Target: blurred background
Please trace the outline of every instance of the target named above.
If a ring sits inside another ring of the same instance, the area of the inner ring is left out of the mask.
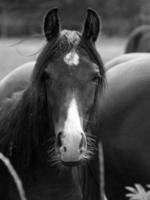
[[[128,35],[133,29],[139,25],[144,24],[150,24],[150,0],[44,0],[0,0],[0,64],[1,62],[0,71],[0,78],[2,77],[12,69],[18,65],[22,64],[24,62],[35,59],[43,44],[42,24],[43,17],[46,11],[50,8],[59,7],[60,11],[60,15],[63,23],[63,28],[76,29],[81,30],[81,25],[86,13],[86,9],[89,7],[96,9],[100,15],[102,19],[103,28],[102,29],[102,35],[100,39],[97,44],[98,49],[102,55],[104,62],[105,62],[116,56],[121,54],[124,52],[124,48]]]

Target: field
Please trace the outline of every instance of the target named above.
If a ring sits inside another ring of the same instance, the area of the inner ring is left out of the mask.
[[[18,39],[1,39],[0,42],[0,79],[2,78],[9,72],[16,67],[26,62],[33,60],[35,60],[43,45],[44,45],[44,41],[42,40],[36,40],[25,38],[27,39],[20,39],[16,38]],[[100,41],[97,42],[97,47],[101,55],[104,62],[106,62],[111,59],[118,55],[122,54],[124,52],[125,42],[126,44],[126,39],[114,38],[110,38],[102,37]]]

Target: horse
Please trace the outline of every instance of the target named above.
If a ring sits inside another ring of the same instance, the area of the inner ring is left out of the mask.
[[[100,32],[101,24],[99,15],[93,9],[88,9],[87,15],[83,24],[82,32],[67,30],[62,30],[57,8],[48,11],[44,19],[43,28],[46,40],[46,44],[43,48],[36,61],[26,65],[29,68],[23,76],[28,78],[22,82],[21,77],[17,80],[18,75],[14,80],[17,87],[17,95],[11,95],[5,98],[9,94],[8,90],[3,97],[4,99],[0,104],[0,152],[10,159],[12,164],[18,173],[22,181],[26,194],[28,200],[40,199],[45,200],[51,199],[56,200],[60,199],[65,200],[96,200],[101,199],[100,192],[99,154],[97,136],[98,132],[95,132],[97,102],[101,95],[105,84],[105,72],[102,60],[96,49],[95,44]],[[13,181],[11,180],[5,167],[0,162],[0,199],[18,199],[18,195],[15,189]],[[5,93],[7,83],[13,83],[8,81],[18,71],[23,68],[18,68],[13,75],[8,76],[1,81],[1,88]],[[14,89],[13,85],[11,91]]]
[[[117,66],[121,64],[125,64],[125,62],[127,62],[131,61],[135,59],[137,62],[137,59],[145,58],[149,57],[149,53],[126,53],[128,54],[124,54],[116,57],[105,63],[105,67],[104,65],[106,71],[107,71],[113,67]],[[7,87],[8,84],[6,83],[10,81],[6,81],[5,83],[5,87]],[[21,74],[22,72],[23,74],[23,70],[20,70],[20,73],[21,71],[20,75],[18,74],[19,77]],[[11,93],[16,90],[12,90],[12,92],[10,91]],[[13,79],[12,77],[12,82],[14,82]]]
[[[106,71],[106,85],[103,94],[99,100],[99,105],[100,121],[98,130],[100,134],[99,135],[103,145],[105,174],[105,192],[108,199],[115,200],[125,200],[128,192],[126,189],[127,186],[133,187],[135,183],[139,183],[144,187],[150,183],[150,122],[150,113],[149,115],[150,107],[150,55],[139,57],[140,53],[136,58],[120,63],[120,57],[118,57],[118,62],[119,64],[113,66]],[[117,60],[115,57],[115,63]]]
[[[140,183],[144,186],[150,182],[150,172],[149,151],[150,153],[149,145],[150,141],[149,134],[150,127],[149,122],[149,112],[150,96],[149,92],[150,86],[150,54],[137,53],[135,54],[130,53],[117,57],[105,64],[106,72],[105,71],[106,81],[105,86],[101,95],[97,102],[98,106],[97,111],[99,117],[95,120],[99,121],[96,130],[98,136],[99,136],[98,140],[102,141],[104,154],[105,188],[105,192],[108,199],[116,200],[125,199],[125,194],[127,193],[126,186],[132,186],[136,183]],[[10,74],[10,79],[4,81],[7,87],[7,81],[11,80],[13,84],[13,76],[19,80],[24,81],[20,77],[27,68],[31,73],[34,67],[31,63],[27,63]],[[92,163],[92,168],[96,169],[97,162]]]
[[[138,52],[150,52],[150,47],[149,43],[150,37],[150,26],[148,25],[143,25],[138,27],[134,30],[133,30],[129,36],[129,38],[126,45],[125,52],[125,53]]]
[[[92,58],[100,58],[90,45],[95,56],[90,59],[86,63],[86,70],[83,65],[84,76],[82,75],[86,81],[85,87],[89,86],[95,89],[96,94],[92,97],[91,91],[87,91],[86,99],[83,99],[84,95],[83,90],[77,98],[85,102],[79,106],[85,105],[94,98],[90,107],[94,104],[95,111],[89,121],[90,123],[90,132],[96,136],[96,141],[102,141],[104,154],[105,180],[105,192],[108,199],[115,200],[126,199],[125,195],[127,192],[125,186],[132,186],[136,183],[142,184],[143,186],[150,183],[150,137],[149,133],[150,129],[150,117],[149,113],[150,105],[150,54],[142,55],[144,54],[137,54],[137,58],[134,56],[128,57],[116,58],[110,68],[105,71],[102,63]],[[68,156],[67,148],[60,149],[67,153],[67,156],[61,157],[61,162],[64,166],[69,165],[68,171],[61,171],[61,175],[56,176],[56,168],[47,166],[48,159],[43,146],[39,146],[39,142],[48,141],[49,135],[48,133],[52,133],[56,141],[56,150],[65,143],[65,139],[61,140],[60,134],[56,134],[54,120],[52,113],[56,113],[52,108],[52,99],[47,99],[47,103],[42,105],[49,105],[51,111],[42,115],[43,120],[34,121],[39,114],[41,110],[40,104],[37,105],[35,96],[38,95],[40,103],[43,95],[41,89],[41,83],[45,83],[44,79],[47,79],[47,70],[41,78],[42,71],[37,68],[39,65],[38,60],[33,68],[31,64],[32,75],[22,95],[22,100],[7,100],[13,102],[12,106],[17,106],[21,103],[27,105],[26,113],[22,112],[21,106],[17,109],[20,114],[17,114],[18,119],[14,122],[16,118],[16,112],[10,112],[11,105],[7,103],[7,109],[1,105],[2,111],[0,117],[0,129],[7,131],[4,135],[2,130],[1,132],[1,150],[7,155],[12,154],[10,158],[22,179],[29,199],[36,199],[39,194],[42,199],[48,199],[47,195],[52,199],[65,199],[64,195],[70,199],[99,199],[98,186],[99,176],[97,157],[98,152],[84,166],[79,164],[78,159],[73,151],[73,157]],[[93,38],[93,31],[97,27],[95,23],[95,14],[90,12],[87,16],[91,23],[86,19],[83,30],[81,40],[85,42],[84,35],[91,40],[88,36],[90,32]],[[99,73],[91,79],[87,78],[88,74],[84,73],[92,66],[95,68],[96,62],[98,67]],[[80,69],[80,66],[76,66],[78,60],[76,55],[73,60],[67,59],[67,66],[71,67],[70,62],[75,64],[75,69]],[[7,173],[3,170],[1,175],[6,187],[9,181],[4,176]],[[42,61],[39,69],[52,69],[50,65],[44,65]],[[60,88],[61,96],[54,98],[56,102],[64,97],[62,92],[63,88]],[[25,133],[30,132],[30,127],[33,122],[32,130],[31,134],[26,137]],[[50,132],[46,131],[47,124],[52,125]],[[84,142],[81,143],[86,145],[85,138],[88,142],[88,135],[83,136]],[[100,83],[96,81],[100,74],[102,78]],[[43,197],[41,192],[38,188],[43,188]],[[87,26],[93,28],[88,32]],[[42,135],[41,132],[44,133],[44,137],[36,138]],[[72,169],[69,167],[77,165],[80,165]],[[53,98],[54,93],[50,92],[45,94],[51,94]],[[92,84],[87,81],[92,79]],[[19,126],[19,130],[13,130]],[[50,187],[50,194],[49,191],[46,186]],[[47,123],[45,120],[51,118]],[[26,180],[23,175],[28,176]],[[81,54],[83,59],[85,54]],[[60,65],[55,65],[56,69]],[[73,113],[78,113],[74,109]],[[45,122],[45,126],[40,124]],[[98,93],[96,88],[100,89]],[[33,114],[31,111],[37,111]],[[30,112],[30,118],[27,117]],[[25,165],[23,169],[21,164]],[[58,103],[55,108],[59,107]],[[69,143],[73,144],[70,139]],[[61,74],[58,78],[62,78]],[[64,179],[66,188],[64,187]],[[50,195],[53,191],[53,196]],[[44,146],[46,150],[49,149]],[[56,181],[58,184],[56,188]],[[33,196],[37,194],[36,198]],[[29,99],[28,95],[31,95]]]
[[[20,92],[25,89],[28,84],[30,84],[31,75],[35,65],[35,61],[31,61],[31,62],[26,63],[18,67],[17,67],[6,75],[0,82],[0,102],[2,102],[6,100],[6,98],[12,98],[12,95],[18,94]]]

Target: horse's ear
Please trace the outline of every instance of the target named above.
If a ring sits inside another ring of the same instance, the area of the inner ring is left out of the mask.
[[[88,41],[95,42],[97,40],[101,27],[101,21],[100,17],[94,10],[90,9],[88,9],[87,14],[87,16],[84,23],[83,28],[82,36],[88,40]]]
[[[60,24],[58,14],[58,9],[56,8],[53,9],[48,11],[46,15],[45,14],[44,23],[44,33],[47,40],[48,41],[50,41],[52,38],[57,37],[60,31]]]

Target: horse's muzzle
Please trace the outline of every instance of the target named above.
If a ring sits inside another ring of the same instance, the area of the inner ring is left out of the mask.
[[[62,164],[67,167],[75,167],[80,165],[81,163],[81,161],[75,162],[66,162],[62,161]]]
[[[61,161],[66,165],[70,166],[73,165],[79,165],[80,161],[83,159],[85,154],[86,154],[87,148],[87,143],[86,138],[84,133],[72,134],[65,134],[61,132],[57,134],[57,143],[58,153],[59,151]]]

